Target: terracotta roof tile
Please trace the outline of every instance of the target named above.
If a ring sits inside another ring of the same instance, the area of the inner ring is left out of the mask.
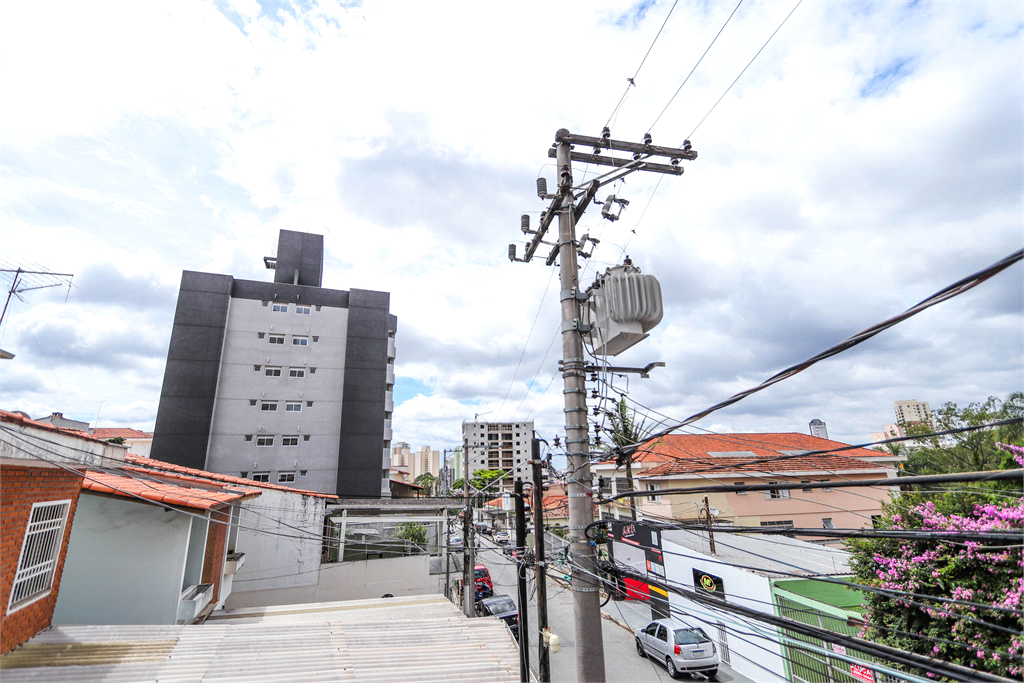
[[[85,475],[82,484],[83,489],[97,493],[105,493],[135,499],[140,498],[157,503],[206,510],[259,495],[255,490],[206,490],[157,481],[146,481],[131,477],[89,470]]]
[[[150,439],[154,436],[149,433],[131,428],[94,428],[92,431],[92,436],[103,440],[120,437],[128,439]]]
[[[37,421],[26,417],[20,414],[4,410],[0,410],[0,421],[30,426],[34,428],[44,429],[59,433],[72,435],[83,439],[106,444],[104,440],[96,438],[88,433],[81,430],[57,427],[51,424]]]
[[[227,483],[256,488],[285,491],[300,494],[337,500],[339,496],[323,493],[251,480],[238,477],[191,468],[128,453],[126,457],[126,461],[141,468],[187,475],[214,482]]]
[[[667,458],[667,462],[644,472],[645,477],[677,474],[717,472],[776,472],[858,470],[880,469],[884,466],[855,457],[878,457],[879,453],[865,449],[855,449],[838,453],[791,457],[767,462],[756,462],[763,459],[790,455],[794,451],[814,451],[845,447],[843,443],[797,433],[757,433],[753,434],[717,434],[713,435],[671,434],[649,442],[640,449]]]

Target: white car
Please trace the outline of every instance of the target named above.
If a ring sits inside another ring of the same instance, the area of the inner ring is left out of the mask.
[[[495,542],[500,545],[507,545],[510,541],[510,534],[506,531],[497,531],[494,535]]]
[[[635,631],[637,653],[642,657],[649,657],[664,664],[671,678],[675,678],[681,673],[700,672],[715,681],[718,670],[719,658],[716,645],[701,628],[692,627],[670,619],[655,620],[643,628]]]

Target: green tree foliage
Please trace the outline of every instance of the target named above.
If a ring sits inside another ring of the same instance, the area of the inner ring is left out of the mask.
[[[907,472],[913,474],[933,474],[1000,469],[1006,455],[996,447],[997,440],[1006,443],[1020,443],[1021,427],[1020,423],[997,428],[973,431],[939,437],[927,437],[914,441],[905,466]],[[1010,395],[1005,402],[993,396],[982,403],[974,402],[962,408],[949,401],[933,413],[934,430],[927,425],[912,424],[906,427],[908,435],[922,434],[934,431],[939,432],[990,423],[1024,415],[1024,393],[1017,392]]]
[[[1024,587],[1021,571],[1024,561],[1020,545],[963,543],[929,540],[878,539],[848,539],[847,546],[852,553],[851,567],[859,581],[870,586],[1020,609]],[[909,598],[930,607],[922,607],[889,595],[865,593],[866,625],[863,636],[891,646],[1005,676],[1021,677],[1022,664],[1024,620],[1014,615],[978,607],[937,603],[919,598]],[[1000,530],[1024,530],[1024,500],[1002,495],[981,495],[961,492],[939,493],[900,493],[896,500],[884,505],[882,527],[899,529]],[[985,625],[990,624],[1009,629],[1010,633]]]
[[[630,409],[624,395],[617,404],[615,411],[609,413],[612,431],[612,444],[620,449],[617,459],[617,465],[625,468],[627,483],[630,491],[636,490],[633,479],[632,464],[636,457],[639,445],[643,443],[652,432],[652,428],[647,425],[645,419],[637,415],[635,410]],[[630,505],[631,518],[636,521],[636,502],[631,500],[626,502]]]
[[[430,473],[426,472],[416,477],[413,483],[418,486],[422,487],[427,491],[428,495],[433,495],[434,489],[438,481],[437,477]]]
[[[482,469],[474,471],[469,481],[470,485],[470,495],[475,498],[482,496],[492,497],[498,494],[493,486],[482,494],[478,493],[488,487],[491,483],[505,474],[504,470],[496,469]],[[453,484],[450,493],[457,497],[462,495],[464,484],[462,478],[458,478]]]
[[[427,528],[425,524],[412,522],[406,522],[397,524],[395,537],[407,540],[421,547],[426,545],[427,541]]]
[[[119,436],[115,437],[105,440],[109,443],[120,445],[125,445],[126,441],[124,437]]]

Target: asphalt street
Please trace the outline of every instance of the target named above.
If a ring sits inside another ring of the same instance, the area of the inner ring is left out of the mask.
[[[637,654],[632,630],[645,626],[650,620],[650,609],[646,604],[628,601],[622,603],[610,602],[603,608],[602,633],[604,645],[606,680],[610,683],[632,683],[640,681],[672,681],[663,666]],[[553,683],[576,683],[574,616],[571,593],[564,583],[548,577],[548,611],[551,631],[559,636],[561,651],[550,656]],[[487,566],[491,574],[496,594],[505,594],[517,601],[516,566],[490,539],[478,537],[479,545],[476,562]],[[534,573],[531,569],[528,574],[530,643],[529,647],[531,671],[537,676],[538,632]],[[717,680],[726,683],[754,683],[723,664],[719,669]],[[694,680],[684,675],[679,680]]]

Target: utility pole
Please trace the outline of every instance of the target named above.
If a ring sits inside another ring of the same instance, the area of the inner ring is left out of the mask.
[[[463,579],[463,612],[466,616],[471,618],[475,616],[475,590],[474,567],[473,528],[472,503],[470,496],[469,473],[469,454],[467,446],[463,455],[463,473],[465,506],[463,530],[464,556]]]
[[[549,628],[547,606],[546,578],[545,533],[543,515],[543,481],[542,462],[540,456],[540,439],[532,438],[532,468],[534,488],[532,506],[535,537],[535,573],[538,620],[538,632],[542,634]],[[543,637],[538,638],[538,669],[540,683],[550,683],[550,653],[548,645]]]
[[[525,502],[522,478],[517,478],[514,483],[514,493],[516,528],[516,559],[515,564],[517,575],[519,610],[518,620],[521,683],[529,683],[529,642],[528,609],[528,597],[526,575],[526,535]]]
[[[705,513],[708,527],[710,550],[711,554],[716,554],[714,536],[712,526],[712,520],[709,503],[709,498],[705,495],[704,500]]]
[[[547,259],[548,266],[558,261],[560,268],[563,396],[564,400],[566,447],[569,474],[567,482],[570,550],[573,562],[571,585],[574,603],[577,681],[591,683],[605,683],[605,673],[600,602],[595,549],[583,532],[594,521],[589,454],[590,440],[586,401],[586,363],[582,335],[591,329],[582,320],[581,305],[589,296],[580,289],[577,254],[584,246],[576,241],[575,226],[602,186],[639,170],[675,175],[684,173],[679,160],[697,158],[687,139],[681,149],[654,146],[649,134],[645,134],[643,144],[612,140],[607,126],[599,138],[576,135],[563,128],[556,132],[554,145],[547,155],[555,158],[558,177],[556,194],[548,194],[546,179],[538,178],[538,196],[552,200],[536,231],[529,229],[529,215],[523,215],[521,229],[533,237],[522,259],[517,259],[515,244],[509,245],[509,259],[530,262],[542,243],[554,216],[558,215],[558,239]],[[578,187],[573,186],[572,161],[611,166],[612,170]],[[609,197],[601,214],[612,220],[618,219],[612,204],[624,205],[622,201]],[[601,154],[602,150],[632,152],[632,160]],[[654,164],[646,160],[653,156],[669,157],[671,164]],[[593,147],[594,154],[573,151],[573,145]]]

